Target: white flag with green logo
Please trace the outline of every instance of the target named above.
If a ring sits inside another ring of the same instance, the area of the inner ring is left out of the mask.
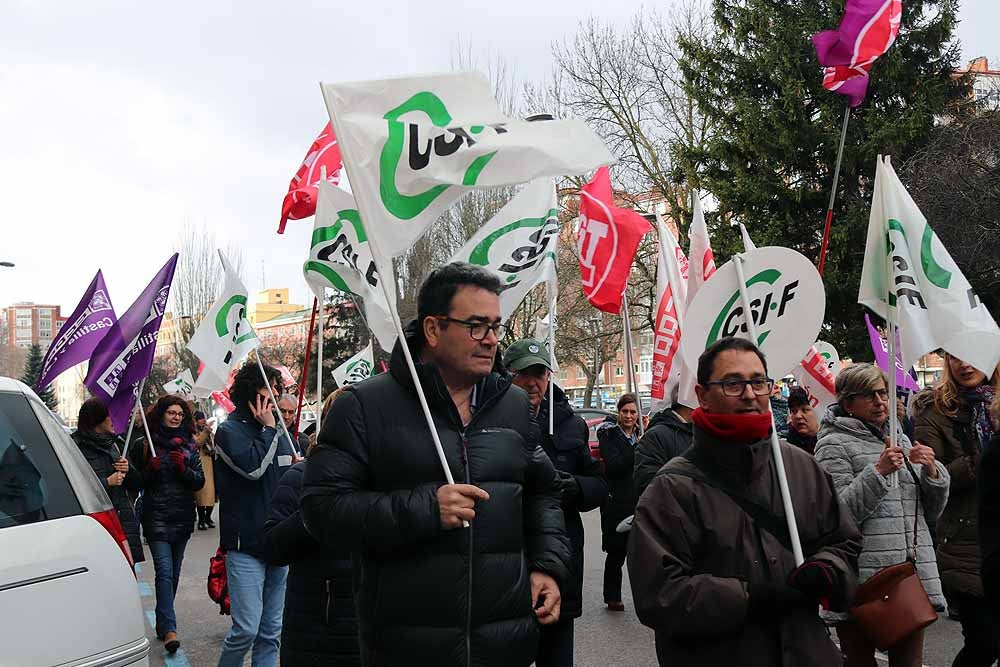
[[[379,276],[354,198],[346,192],[325,181],[320,181],[318,198],[309,258],[302,267],[306,281],[317,296],[321,298],[325,287],[355,294],[363,300],[367,325],[385,351],[391,351],[397,336],[384,293],[379,283]]]
[[[584,122],[577,120],[524,121],[507,118],[496,101],[487,78],[479,73],[457,73],[431,76],[321,85],[353,191],[370,232],[377,229],[379,252],[387,258],[404,254],[442,213],[472,188],[507,186],[546,176],[583,174],[615,160],[605,145]]]
[[[207,397],[213,392],[224,390],[232,368],[246,358],[250,351],[259,346],[259,340],[246,317],[247,311],[248,291],[221,251],[219,255],[224,268],[224,284],[223,291],[205,316],[186,347],[203,362],[204,366],[194,386],[194,396]]]
[[[370,377],[374,367],[373,349],[371,343],[365,348],[353,356],[340,366],[332,370],[332,374],[339,387],[360,382]]]
[[[557,288],[556,267],[556,249],[559,233],[558,213],[554,183],[549,177],[530,182],[471,237],[464,246],[450,258],[449,262],[462,261],[487,268],[499,275],[503,291],[500,296],[501,318],[506,321],[531,289],[544,282],[548,282],[549,294],[555,293]]]
[[[923,354],[941,348],[990,376],[1000,361],[1000,329],[938,238],[900,181],[886,157],[877,164],[876,177],[861,284],[858,301],[882,317],[893,316],[901,331],[903,367],[909,368]]]
[[[163,390],[166,394],[175,394],[187,400],[194,398],[194,386],[195,382],[192,373],[190,369],[186,369],[174,379],[162,386]]]

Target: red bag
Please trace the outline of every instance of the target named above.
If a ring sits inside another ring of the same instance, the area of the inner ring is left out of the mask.
[[[220,546],[215,556],[211,557],[208,577],[207,582],[207,589],[209,598],[220,606],[220,615],[230,615],[230,598],[228,590],[226,569],[225,562],[225,553]]]

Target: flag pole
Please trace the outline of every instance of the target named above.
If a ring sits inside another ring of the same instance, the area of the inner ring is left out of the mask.
[[[140,384],[139,390],[136,395],[136,405],[139,411],[149,446],[151,455],[156,457],[156,453],[148,424],[146,418],[144,410],[142,409],[141,400],[141,396],[145,381],[145,377]]]
[[[264,370],[259,349],[258,347],[255,355],[256,361],[269,396],[273,404],[275,413],[277,414],[278,420],[285,435],[288,436],[291,447],[297,458],[303,458],[301,453],[298,449],[297,444],[291,436],[289,432],[279,409],[277,409],[277,400],[275,396],[270,382]]]
[[[318,441],[319,432],[321,427],[322,397],[323,361],[325,302],[326,288],[323,286],[320,297],[319,316],[317,324],[318,341],[317,358],[317,400],[315,433]]]
[[[625,338],[626,354],[628,358],[627,371],[626,377],[628,385],[628,391],[635,396],[638,414],[637,425],[638,432],[641,437],[643,433],[642,418],[642,405],[641,398],[639,394],[638,379],[637,375],[634,370],[634,362],[633,358],[634,350],[629,312],[629,304],[627,295],[623,293],[623,320],[625,332]]]
[[[845,110],[836,161],[832,187],[831,186],[830,198],[826,216],[825,226],[818,266],[818,272],[822,276],[825,266],[825,261],[831,229],[833,217],[833,212],[841,165],[851,111],[851,105],[848,103]]]
[[[804,557],[789,487],[780,444],[775,426],[773,411],[771,411],[771,446],[787,523],[791,540],[792,549],[797,567],[804,562]],[[733,256],[733,260],[737,274],[738,284],[748,335],[752,343],[756,345],[758,339],[757,326],[752,315],[743,266],[745,258],[743,253],[738,253]]]
[[[891,257],[887,256],[885,264],[886,274],[885,280],[886,290],[886,318],[888,330],[887,350],[888,354],[886,374],[888,379],[889,405],[889,424],[890,428],[889,441],[889,446],[894,448],[897,444],[897,427],[898,423],[896,403],[897,391],[896,387],[897,371],[896,367],[897,351],[896,339],[897,329],[895,308],[891,302],[893,278],[893,266]],[[887,487],[892,488],[898,485],[898,471],[893,471],[887,479]],[[879,169],[883,165],[882,156],[879,156]],[[880,190],[875,194],[881,198],[882,194]],[[881,224],[888,226],[886,221],[882,219]],[[884,159],[888,163],[888,156]],[[879,208],[884,211],[884,206]]]
[[[314,296],[314,300],[311,315],[305,351],[304,361],[299,386],[299,392],[295,424],[295,436],[298,436],[299,427],[302,408],[307,385],[308,372],[312,342],[317,311],[318,298]]]
[[[556,318],[555,314],[556,310],[556,290],[551,290],[551,284],[546,284],[546,292],[549,297],[549,324],[548,339],[550,362],[555,366],[555,326]],[[549,399],[548,424],[550,436],[554,434],[554,381],[550,377],[549,386]],[[554,293],[549,294],[550,291]]]
[[[142,420],[145,426],[145,418],[142,409],[140,398],[147,378],[143,378],[140,383],[136,397],[136,401],[131,413],[131,417],[125,440],[125,451],[128,452],[131,445],[131,437],[135,422],[135,412],[137,408],[142,416]],[[145,428],[151,452],[155,455],[152,442],[149,433],[148,427]]]

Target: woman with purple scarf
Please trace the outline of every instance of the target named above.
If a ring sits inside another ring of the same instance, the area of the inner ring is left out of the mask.
[[[987,449],[994,434],[994,426],[990,418],[990,409],[1000,386],[1000,368],[995,369],[991,378],[955,356],[946,353],[942,377],[931,393],[920,394],[915,402],[915,438],[933,448],[938,460],[945,464],[952,478],[948,502],[937,524],[937,559],[944,592],[950,606],[958,610],[965,643],[952,667],[989,667],[998,657],[981,578],[980,547],[977,533],[978,503],[976,484],[981,455]]]

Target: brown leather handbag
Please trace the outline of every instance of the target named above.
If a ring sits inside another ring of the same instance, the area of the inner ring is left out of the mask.
[[[884,568],[858,587],[854,604],[850,609],[850,613],[864,633],[880,650],[887,650],[908,636],[928,626],[937,620],[937,615],[919,577],[916,566],[916,557],[921,491],[919,480],[907,461],[906,463],[918,490],[917,504],[914,520],[913,553],[906,561]]]

